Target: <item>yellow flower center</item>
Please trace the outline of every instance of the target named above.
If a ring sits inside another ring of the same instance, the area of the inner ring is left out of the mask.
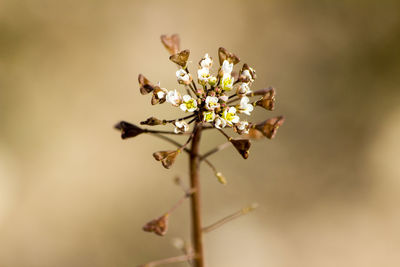
[[[232,80],[232,78],[227,78],[223,80],[222,89],[226,90],[230,90],[231,89],[231,85],[230,87]]]
[[[188,110],[191,109],[196,108],[195,103],[194,105],[194,100],[192,99],[186,102],[185,103],[186,107]]]
[[[227,113],[226,116],[225,120],[226,119],[228,121],[232,121],[233,120],[235,115],[232,113]]]
[[[213,115],[210,111],[209,113],[206,113],[205,118],[206,121],[211,121],[213,119]]]

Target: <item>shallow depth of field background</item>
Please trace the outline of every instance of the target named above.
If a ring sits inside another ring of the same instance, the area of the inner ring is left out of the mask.
[[[182,113],[168,105],[150,106],[150,96],[140,96],[136,77],[140,72],[169,89],[179,88],[175,78],[176,67],[168,59],[168,54],[159,41],[160,34],[180,33],[183,47],[191,49],[192,73],[201,56],[207,52],[216,59],[218,47],[223,46],[237,54],[257,70],[258,76],[253,88],[273,86],[277,89],[277,109],[273,112],[257,109],[252,117],[254,121],[281,114],[286,116],[286,123],[279,131],[276,139],[254,142],[249,159],[244,162],[232,147],[210,158],[230,182],[226,187],[219,185],[207,166],[202,167],[204,221],[206,225],[252,202],[258,202],[261,209],[205,236],[206,254],[208,266],[231,267],[399,266],[400,262],[400,89],[400,1],[299,1],[102,1],[0,0],[0,266],[14,267],[87,266],[134,266],[152,260],[180,254],[170,243],[173,237],[190,238],[187,203],[171,216],[169,233],[163,238],[141,231],[141,225],[166,211],[183,194],[172,181],[176,174],[187,180],[187,157],[181,154],[172,170],[166,170],[151,157],[154,151],[173,148],[169,144],[145,135],[123,142],[111,127],[121,119],[136,123],[151,116],[169,119]],[[225,140],[220,134],[208,132],[203,136],[202,152]]]

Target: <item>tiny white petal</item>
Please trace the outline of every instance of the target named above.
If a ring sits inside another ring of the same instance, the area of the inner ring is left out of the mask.
[[[182,109],[180,110],[186,111],[187,109],[186,105],[185,104],[181,104],[179,107]]]
[[[221,69],[224,74],[231,74],[231,73],[233,69],[233,63],[230,63],[226,60],[224,60],[223,65],[222,63]]]
[[[232,120],[232,123],[238,123],[240,119],[239,116],[234,116]]]

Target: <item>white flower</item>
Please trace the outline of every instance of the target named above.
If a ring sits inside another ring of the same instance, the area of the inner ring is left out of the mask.
[[[240,95],[245,95],[249,93],[251,93],[251,91],[248,83],[243,83],[238,87],[237,94]]]
[[[214,126],[219,129],[221,129],[225,127],[227,123],[225,122],[227,121],[222,118],[218,116],[214,121]]]
[[[200,66],[203,68],[211,68],[213,61],[211,57],[210,58],[208,54],[205,54],[204,58],[200,61]]]
[[[191,75],[187,73],[184,69],[179,69],[176,73],[177,78],[179,83],[181,84],[185,84],[187,85],[191,83],[192,79]]]
[[[181,121],[175,121],[174,123],[174,127],[175,125],[174,131],[176,134],[183,133],[189,130],[189,126],[187,122],[183,120]]]
[[[232,78],[231,74],[225,73],[222,78],[220,84],[221,89],[226,91],[230,91],[232,89],[233,85],[233,76]]]
[[[219,99],[223,101],[223,102],[227,102],[229,99],[229,97],[227,95],[223,94],[219,96]]]
[[[208,122],[210,122],[214,121],[215,115],[214,111],[211,111],[207,112],[203,112],[203,121]]]
[[[205,107],[209,110],[214,110],[216,108],[220,107],[220,104],[217,102],[219,101],[218,97],[212,96],[207,96],[206,100],[205,101]]]
[[[233,70],[233,63],[230,63],[226,60],[225,59],[221,67],[221,70],[223,74],[231,74],[231,73]]]
[[[208,82],[210,86],[214,86],[216,84],[217,80],[217,78],[215,76],[211,76],[208,78]]]
[[[252,112],[254,108],[255,107],[251,104],[249,104],[249,100],[250,101],[248,97],[242,97],[240,101],[240,103],[238,108],[240,113],[243,113],[247,115],[251,115],[250,112]]]
[[[209,78],[210,75],[209,70],[208,68],[202,68],[198,70],[198,80],[200,84],[204,85],[208,82]]]
[[[235,123],[239,122],[240,117],[236,115],[236,108],[234,107],[229,107],[231,108],[227,109],[224,110],[222,118],[224,119],[229,126],[232,126],[234,122]]]
[[[235,124],[235,129],[238,134],[248,134],[249,132],[249,123],[246,121],[239,121],[239,122]]]
[[[166,90],[161,90],[156,93],[157,94],[157,98],[160,99],[164,99],[166,96]],[[163,89],[165,88],[160,88]]]
[[[168,91],[166,98],[166,101],[170,103],[175,106],[179,106],[181,104],[182,98],[180,94],[180,93],[175,90],[173,91]]]
[[[254,80],[249,70],[247,69],[246,69],[240,74],[248,81],[253,82]]]
[[[192,98],[192,97],[188,95],[184,95],[183,98],[183,102],[180,106],[181,109],[186,112],[192,112],[196,110],[197,108],[197,104],[196,100]]]

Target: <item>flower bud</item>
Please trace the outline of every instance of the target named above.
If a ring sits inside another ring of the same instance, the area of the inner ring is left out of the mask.
[[[221,172],[216,172],[215,175],[220,183],[224,185],[228,184],[227,183],[227,180],[226,179]]]

